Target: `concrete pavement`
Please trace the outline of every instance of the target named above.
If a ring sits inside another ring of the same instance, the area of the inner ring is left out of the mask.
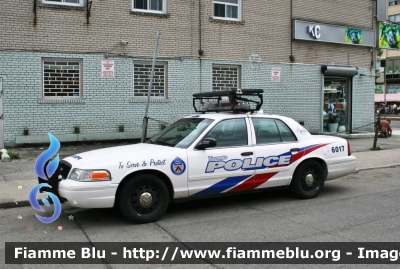
[[[0,208],[9,208],[30,205],[28,199],[29,193],[34,186],[38,184],[34,170],[34,166],[36,159],[43,151],[47,149],[47,146],[41,147],[23,147],[9,148],[6,150],[21,154],[21,159],[8,162],[0,162]],[[400,167],[400,128],[394,129],[393,136],[386,139],[378,138],[377,145],[384,150],[371,151],[370,149],[373,145],[373,138],[349,139],[352,153],[357,159],[356,172],[363,170],[384,168],[387,167]],[[102,143],[74,145],[62,144],[58,153],[61,158],[82,152],[95,149],[126,144],[129,142],[122,143]],[[38,194],[38,200],[46,196],[43,194]]]

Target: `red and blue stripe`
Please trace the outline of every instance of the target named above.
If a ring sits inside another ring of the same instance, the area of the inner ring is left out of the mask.
[[[279,172],[267,172],[269,173],[258,174],[256,175],[252,174],[240,176],[228,177],[205,189],[192,195],[192,196],[209,195],[223,193],[229,193],[245,191],[252,190],[256,188],[266,182],[271,178]],[[289,164],[284,165],[280,165],[279,167],[291,165],[292,164],[304,156],[330,143],[326,143],[322,144],[317,144],[304,147],[299,149],[298,153],[286,152],[278,156],[288,155],[292,155],[291,159]]]

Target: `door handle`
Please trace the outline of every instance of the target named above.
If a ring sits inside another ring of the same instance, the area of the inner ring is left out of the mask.
[[[299,152],[299,148],[293,148],[289,150],[292,152]]]
[[[253,155],[253,152],[244,152],[240,154],[243,156],[248,156]]]

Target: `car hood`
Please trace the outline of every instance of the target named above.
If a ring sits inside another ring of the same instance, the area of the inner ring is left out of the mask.
[[[143,143],[139,143],[141,144],[136,144],[123,146],[113,147],[95,150],[90,151],[77,154],[64,158],[64,160],[70,163],[75,167],[81,168],[90,167],[96,168],[101,167],[113,161],[123,160],[130,159],[132,160],[137,159],[142,159],[147,157],[151,157],[163,155],[177,154],[181,153],[186,149]]]

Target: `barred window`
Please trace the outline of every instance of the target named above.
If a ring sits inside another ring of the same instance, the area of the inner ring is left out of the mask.
[[[48,98],[63,98],[67,97],[74,98],[82,98],[82,59],[65,59],[61,58],[59,59],[43,59],[43,97]]]
[[[42,3],[47,4],[65,5],[72,6],[83,6],[83,0],[42,0]]]
[[[132,10],[135,11],[147,12],[156,13],[166,13],[166,0],[132,0]]]
[[[212,70],[212,90],[214,91],[225,90],[236,90],[236,89],[240,88],[240,66],[218,65],[213,65]]]
[[[152,64],[151,62],[135,62],[134,65],[134,97],[147,97],[148,89],[150,81],[151,76]],[[150,95],[152,97],[156,97],[167,98],[167,85],[166,81],[167,75],[167,63],[156,63],[155,65],[153,81],[151,90]]]

